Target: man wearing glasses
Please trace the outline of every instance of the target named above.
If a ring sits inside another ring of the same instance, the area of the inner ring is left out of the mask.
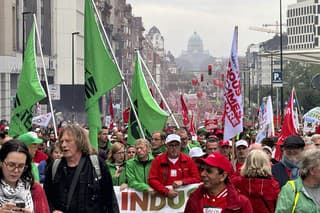
[[[167,136],[165,143],[167,148],[167,152],[157,156],[153,161],[151,165],[148,181],[150,186],[154,189],[160,194],[167,197],[172,198],[176,197],[178,194],[177,188],[183,185],[195,183],[199,183],[200,179],[198,170],[195,164],[191,158],[187,155],[181,153],[181,140],[179,135],[175,134],[171,134]],[[173,187],[166,187],[171,186]]]
[[[155,157],[160,154],[166,152],[167,150],[165,146],[166,134],[160,131],[155,131],[157,132],[153,132],[152,137],[151,143],[152,147],[152,155]]]

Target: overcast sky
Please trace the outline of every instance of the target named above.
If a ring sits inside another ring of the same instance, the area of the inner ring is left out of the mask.
[[[180,55],[182,50],[186,51],[188,40],[195,30],[202,38],[205,50],[209,50],[210,54],[215,57],[224,56],[229,56],[231,47],[232,33],[235,25],[239,26],[239,55],[244,55],[249,44],[256,43],[272,38],[274,34],[249,30],[249,26],[253,26],[262,27],[263,24],[274,24],[279,20],[280,14],[280,0],[127,0],[132,6],[134,16],[141,16],[147,33],[154,24],[159,29],[164,38],[166,51],[170,50],[176,57]],[[282,5],[283,11],[282,18],[284,24],[286,20],[286,9],[288,4],[296,3],[297,0],[282,0]],[[268,27],[272,30],[276,27]]]

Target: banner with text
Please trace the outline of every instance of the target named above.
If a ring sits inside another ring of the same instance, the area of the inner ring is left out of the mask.
[[[200,184],[189,184],[191,185],[184,186],[178,189],[179,193],[177,197],[173,199],[168,198],[160,195],[156,193],[155,194],[146,192],[139,192],[131,188],[120,191],[120,187],[116,186],[114,188],[115,194],[116,194],[120,210],[120,212],[124,213],[143,212],[151,212],[149,213],[155,212],[159,213],[172,212],[183,212],[186,204],[188,200],[189,196]]]

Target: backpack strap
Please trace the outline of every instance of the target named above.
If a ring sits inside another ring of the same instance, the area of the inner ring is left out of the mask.
[[[95,170],[96,174],[98,178],[99,181],[102,177],[101,172],[101,171],[99,163],[98,156],[96,155],[89,155],[91,162]]]
[[[57,169],[61,161],[61,159],[57,159],[53,162],[52,171],[52,181],[53,183],[57,170]]]
[[[298,192],[295,185],[295,181],[293,180],[289,180],[288,182],[292,187],[295,194],[293,207],[292,209],[292,213],[294,213],[296,208],[300,193],[301,192]]]

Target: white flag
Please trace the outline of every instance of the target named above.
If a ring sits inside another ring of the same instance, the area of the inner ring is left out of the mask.
[[[233,38],[231,53],[231,56],[228,64],[228,68],[227,75],[225,83],[224,104],[224,136],[223,141],[227,141],[243,131],[243,105],[242,100],[240,79],[239,70],[238,57],[237,50],[237,46],[238,40],[237,42],[238,29],[239,28],[235,27]]]
[[[262,117],[261,128],[258,133],[256,139],[256,143],[260,143],[265,137],[273,137],[274,135],[273,115],[273,110],[272,105],[271,96],[268,96],[267,102],[265,107],[263,107]]]
[[[32,124],[44,127],[47,127],[50,121],[52,116],[51,113],[45,113],[47,114],[40,115],[32,118]]]

